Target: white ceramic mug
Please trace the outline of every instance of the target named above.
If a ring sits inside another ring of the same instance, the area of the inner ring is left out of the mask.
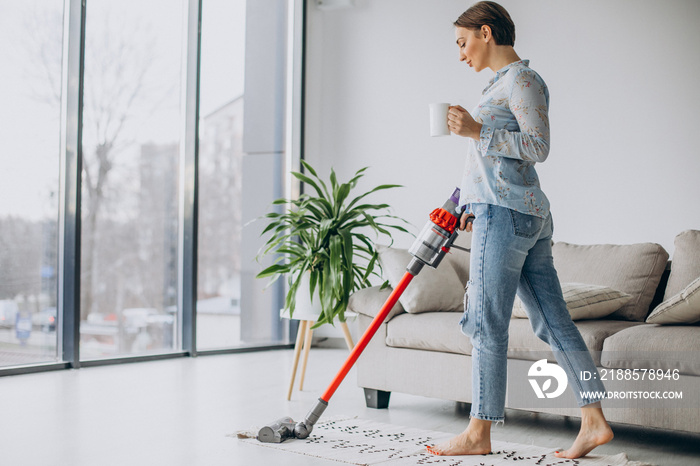
[[[447,125],[447,117],[450,104],[448,103],[432,103],[429,105],[430,111],[430,135],[434,137],[437,136],[447,136],[451,134]]]

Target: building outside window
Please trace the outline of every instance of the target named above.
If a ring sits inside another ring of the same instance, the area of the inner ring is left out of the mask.
[[[240,346],[241,316],[241,275],[243,151],[246,1],[206,0],[203,3],[200,84],[198,245],[197,288],[197,345],[199,350]]]

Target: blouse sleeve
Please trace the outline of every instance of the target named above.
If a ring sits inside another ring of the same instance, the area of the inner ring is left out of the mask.
[[[517,76],[514,82],[509,101],[510,110],[515,117],[519,127],[519,131],[510,131],[503,129],[497,129],[484,123],[481,130],[478,146],[483,157],[490,156],[505,157],[534,162],[544,162],[548,156],[550,143],[550,135],[548,113],[548,93],[545,83],[533,70],[522,70]]]

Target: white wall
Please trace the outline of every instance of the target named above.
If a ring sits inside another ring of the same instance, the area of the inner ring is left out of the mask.
[[[700,27],[700,2],[693,0],[650,1],[632,0],[502,0],[516,24],[516,50],[547,82],[551,96],[552,145],[549,160],[537,166],[542,185],[551,201],[555,224],[555,240],[582,244],[659,242],[672,254],[674,236],[684,229],[700,229],[700,148],[694,143],[700,132]],[[420,228],[433,208],[440,205],[459,182],[467,143],[457,136],[434,138],[428,136],[428,102],[448,101],[472,110],[493,73],[487,69],[478,74],[459,61],[452,22],[474,2],[451,0],[355,0],[355,8],[321,12],[309,2],[307,48],[306,159],[325,174],[333,167],[345,180],[360,167],[371,166],[363,188],[382,183],[400,183],[406,187],[374,198],[394,205],[394,212]],[[407,246],[412,241],[408,236],[397,237],[398,245]]]

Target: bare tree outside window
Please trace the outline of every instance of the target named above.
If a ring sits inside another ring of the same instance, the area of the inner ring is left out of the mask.
[[[81,286],[81,337],[82,353],[96,356],[114,354],[131,354],[175,349],[177,260],[178,188],[182,27],[182,8],[164,0],[148,3],[131,1],[117,4],[103,0],[93,0],[87,10],[86,27],[83,147],[83,174]]]
[[[4,65],[0,78],[0,128],[0,206],[0,366],[57,361],[56,314],[57,280],[58,162],[62,36],[62,0],[31,1],[22,2],[4,2],[0,19],[0,60]],[[39,40],[39,34],[46,36]]]
[[[179,106],[182,9],[165,0],[144,5],[139,2],[112,2],[93,0],[87,9],[84,83],[81,227],[81,335],[89,356],[172,348],[175,343],[172,333],[176,316],[178,155],[179,151]],[[37,9],[31,20],[35,32],[27,44],[28,54],[34,58],[33,76],[35,81],[45,80],[38,88],[35,97],[53,105],[60,103],[60,83],[52,78],[60,75],[60,42],[55,36],[61,33],[62,17]],[[168,335],[161,331],[141,331],[154,321],[169,324]]]

